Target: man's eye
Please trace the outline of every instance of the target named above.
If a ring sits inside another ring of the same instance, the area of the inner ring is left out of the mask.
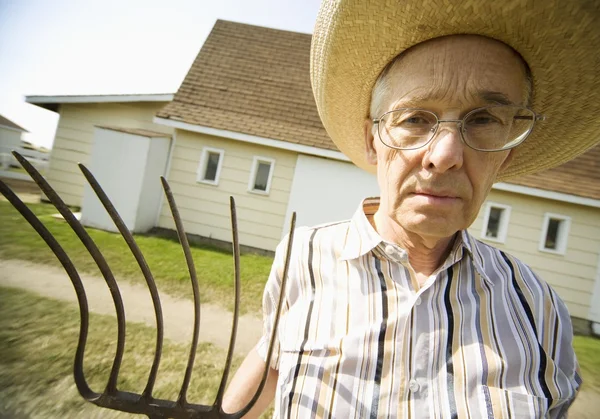
[[[413,116],[415,117],[411,117],[404,120],[403,123],[419,125],[417,124],[427,124],[430,122],[429,121],[422,117],[418,116]]]
[[[406,109],[389,112],[385,117],[385,124],[388,129],[405,129],[403,130],[427,129],[436,124],[437,120],[435,114],[426,111],[415,109]]]
[[[406,114],[402,115],[398,120],[398,125],[406,127],[418,127],[433,125],[437,122],[436,121],[435,116],[431,114],[422,112],[413,112]]]
[[[467,122],[467,124],[472,125],[483,125],[496,124],[501,122],[495,117],[489,114],[477,114],[479,115],[474,115],[469,118]]]

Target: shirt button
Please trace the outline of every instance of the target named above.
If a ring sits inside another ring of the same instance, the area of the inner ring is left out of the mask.
[[[417,300],[416,298],[415,303],[417,306],[421,304],[422,302],[422,301],[421,297],[417,297]]]
[[[393,246],[389,245],[388,244],[385,248],[385,252],[389,255],[393,255],[395,252],[395,250]]]
[[[413,379],[414,380],[410,380],[409,385],[409,390],[412,392],[417,392],[420,390],[420,386],[417,381]]]

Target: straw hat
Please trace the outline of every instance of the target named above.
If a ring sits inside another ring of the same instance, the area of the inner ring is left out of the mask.
[[[404,50],[426,40],[452,34],[478,34],[502,41],[520,53],[530,67],[534,82],[532,109],[546,116],[546,120],[538,124],[525,142],[514,150],[514,158],[510,166],[500,174],[498,180],[539,171],[561,164],[586,151],[600,141],[600,0],[383,0],[323,0],[313,35],[311,51],[311,79],[318,110],[327,132],[341,151],[360,167],[373,172],[374,167],[366,163],[364,148],[364,121],[369,115],[371,91],[378,76],[387,63]]]

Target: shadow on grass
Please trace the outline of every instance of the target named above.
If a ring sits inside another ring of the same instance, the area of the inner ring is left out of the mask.
[[[222,253],[231,256],[233,255],[232,244],[233,243],[200,236],[194,234],[186,233],[190,246],[199,249]],[[155,227],[147,233],[139,235],[150,237],[158,237],[179,244],[179,239],[176,231],[159,227]],[[240,245],[240,252],[242,255],[249,254],[273,258],[274,256],[274,252],[248,246]]]
[[[77,391],[72,375],[73,362],[79,330],[79,314],[76,306],[41,297],[24,291],[0,287],[0,390],[0,414],[7,417],[98,418],[139,418],[140,416],[100,408],[83,400]],[[113,317],[90,314],[90,329],[84,362],[86,376],[92,389],[99,392],[104,388],[112,365],[116,342],[116,321]],[[140,324],[128,323],[126,349],[118,385],[119,389],[141,393],[146,383],[152,360],[156,335],[155,330]],[[191,403],[212,404],[221,378],[226,352],[207,343],[200,343],[198,349],[188,398]],[[170,341],[165,341],[154,397],[176,400],[183,378],[190,344],[177,344]],[[235,358],[233,372],[239,366],[240,358]]]

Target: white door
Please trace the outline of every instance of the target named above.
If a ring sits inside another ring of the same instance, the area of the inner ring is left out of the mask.
[[[283,232],[284,236],[288,232],[291,215],[294,210],[297,214],[296,226],[310,226],[347,219],[351,218],[361,201],[365,198],[379,195],[379,190],[375,176],[359,168],[351,163],[304,155],[298,155]]]
[[[120,215],[129,230],[136,232],[144,232],[153,227],[159,210],[160,197],[162,193],[160,175],[164,176],[170,141],[164,134],[153,134],[148,132],[136,134],[139,130],[121,131],[114,129],[96,127],[88,169],[89,168]],[[83,225],[115,232],[117,228],[90,186],[85,182],[81,212]]]

